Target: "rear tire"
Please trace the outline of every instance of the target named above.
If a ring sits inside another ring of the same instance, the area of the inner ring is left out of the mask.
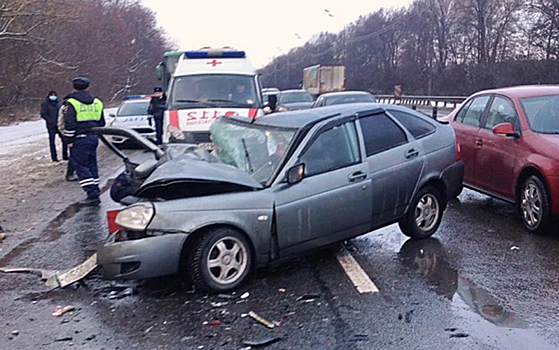
[[[540,177],[533,175],[526,179],[522,186],[519,198],[519,210],[522,221],[527,230],[533,233],[540,234],[547,233],[550,229],[552,221],[551,208],[549,195],[546,186]]]
[[[244,235],[233,229],[222,227],[220,228],[214,228],[201,235],[197,240],[193,242],[187,262],[187,269],[195,285],[197,290],[205,291],[213,293],[220,293],[229,291],[237,288],[246,281],[252,268],[252,253],[249,243]]]
[[[444,207],[442,200],[442,196],[439,190],[432,186],[425,186],[415,195],[411,202],[408,210],[398,223],[401,230],[405,235],[414,239],[424,239],[433,235],[436,231],[441,223]]]

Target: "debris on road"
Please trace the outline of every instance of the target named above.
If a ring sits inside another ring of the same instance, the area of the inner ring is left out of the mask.
[[[250,293],[248,292],[246,292],[242,294],[240,298],[243,299],[245,299],[249,297],[250,295]]]
[[[298,301],[308,302],[312,302],[316,299],[320,297],[320,295],[314,294],[307,294],[301,296],[296,299]]]
[[[223,299],[227,299],[229,300],[234,298],[234,296],[229,294],[218,294],[217,297]]]
[[[5,233],[4,234],[1,230],[1,226],[0,228],[0,241],[4,240],[6,236]]]
[[[52,316],[57,316],[55,317],[62,316],[64,313],[69,312],[75,310],[75,307],[71,305],[68,305],[63,307],[61,306],[57,306],[52,314]]]
[[[469,337],[469,334],[463,333],[454,333],[456,334],[452,334],[451,333],[450,338],[464,338]]]
[[[2,267],[1,269],[0,267],[0,272],[9,273],[31,273],[36,275],[40,277],[42,281],[43,280],[46,280],[56,273],[58,271],[52,270],[41,269],[29,268],[18,268]]]
[[[451,328],[445,328],[444,331],[453,332],[454,332],[458,329],[453,327]]]
[[[55,342],[71,341],[74,339],[71,337],[61,337],[63,338],[58,338],[53,341]]]
[[[368,339],[368,335],[366,334],[352,334],[348,336],[345,338],[346,342],[352,342],[367,341]]]
[[[208,326],[217,326],[221,325],[221,321],[219,320],[215,319],[207,323]]]
[[[275,343],[275,342],[283,340],[283,338],[281,337],[265,337],[267,338],[263,338],[254,340],[244,340],[242,344],[251,347],[253,346],[256,347],[269,345]]]
[[[19,335],[20,331],[19,333],[19,330],[15,330],[11,332],[11,334],[16,336]]]
[[[278,292],[283,293],[287,292],[286,291],[286,289],[284,288],[280,288],[279,287]]]
[[[406,323],[410,323],[411,321],[411,317],[413,313],[413,310],[409,310],[411,311],[406,312],[405,317],[405,321]]]
[[[250,317],[259,322],[268,328],[272,329],[274,328],[274,324],[267,320],[263,318],[254,312],[252,311],[251,310],[248,314]]]
[[[56,271],[56,273],[48,278],[46,284],[49,288],[54,289],[59,288],[63,288],[67,286],[80,280],[86,276],[93,270],[97,267],[97,254],[95,253],[88,259],[83,263],[75,267],[64,272]]]
[[[514,246],[510,247],[510,250],[517,250],[521,249],[517,246]]]

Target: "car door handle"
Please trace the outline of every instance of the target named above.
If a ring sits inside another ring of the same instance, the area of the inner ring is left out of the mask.
[[[348,180],[351,182],[353,182],[358,180],[362,180],[366,178],[366,173],[365,173],[361,171],[358,171],[349,175],[348,176]]]
[[[406,152],[405,157],[408,159],[415,157],[417,157],[419,155],[419,151],[418,151],[415,149],[411,149]]]
[[[476,147],[480,148],[481,147],[483,146],[483,141],[481,139],[477,139],[475,142]]]

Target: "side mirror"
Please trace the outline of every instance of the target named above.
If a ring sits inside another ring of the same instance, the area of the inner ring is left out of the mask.
[[[521,135],[515,130],[513,125],[510,123],[502,123],[497,125],[492,129],[492,131],[495,135],[499,135],[513,137],[517,138]]]
[[[273,112],[276,109],[277,105],[277,96],[275,95],[269,95],[268,97],[268,101],[267,105]]]
[[[157,65],[155,69],[156,73],[156,76],[157,80],[162,80],[163,74],[163,64],[161,63]]]
[[[300,182],[304,177],[305,169],[305,165],[303,164],[299,164],[290,168],[287,173],[287,183],[291,185]]]

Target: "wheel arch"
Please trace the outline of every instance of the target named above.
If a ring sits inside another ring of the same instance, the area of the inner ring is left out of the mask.
[[[431,186],[440,191],[441,197],[443,209],[443,211],[446,207],[448,198],[447,197],[447,186],[443,179],[439,177],[433,177],[422,183],[417,189],[416,193],[420,191],[423,188],[427,186]]]

